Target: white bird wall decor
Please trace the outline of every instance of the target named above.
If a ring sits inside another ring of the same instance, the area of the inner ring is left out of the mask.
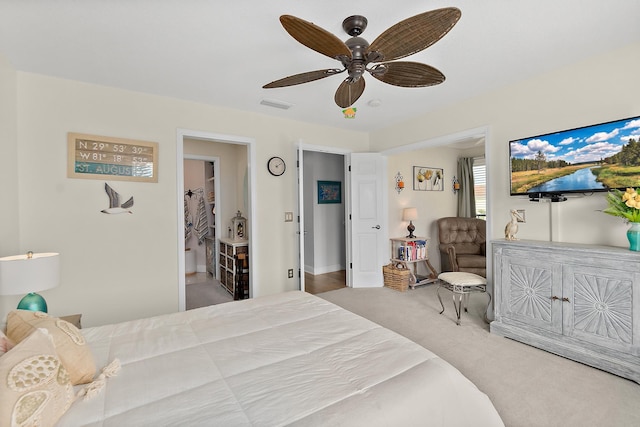
[[[131,197],[125,202],[121,204],[119,201],[120,197],[118,193],[114,190],[105,182],[105,190],[109,198],[109,208],[105,209],[100,212],[107,214],[133,213],[129,209],[134,204],[133,197]]]
[[[517,238],[515,237],[518,230],[518,221],[525,221],[519,214],[517,210],[511,208],[510,212],[511,218],[510,222],[506,224],[505,231],[505,240],[517,240]]]

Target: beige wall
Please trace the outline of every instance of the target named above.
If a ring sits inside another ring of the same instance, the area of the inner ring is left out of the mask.
[[[19,248],[18,244],[19,238],[18,228],[19,224],[19,218],[17,174],[18,166],[17,141],[17,79],[16,72],[5,61],[0,55],[0,195],[2,200],[0,204],[0,239],[0,257],[4,254],[14,254]]]
[[[16,213],[3,214],[0,234],[10,234],[17,226],[15,216],[20,215],[18,243],[1,249],[0,256],[11,255],[17,250],[56,251],[61,252],[61,286],[43,293],[53,315],[83,313],[83,324],[89,326],[170,312],[178,309],[178,294],[176,152],[177,128],[255,138],[256,143],[257,210],[260,235],[255,254],[269,254],[255,260],[260,276],[253,281],[263,295],[296,288],[297,282],[287,278],[287,269],[295,265],[297,251],[295,229],[283,221],[285,211],[295,211],[295,143],[300,140],[310,144],[351,148],[355,151],[367,151],[369,135],[311,125],[166,98],[26,73],[17,72],[17,142],[18,168],[8,178],[20,193]],[[103,180],[67,179],[66,136],[69,131],[152,141],[159,143],[159,179],[157,184],[120,181],[109,182],[124,197],[134,196],[133,215],[105,215],[100,212],[108,203]],[[283,157],[290,166],[283,177],[272,177],[266,170],[266,160],[275,154]],[[2,319],[20,298],[16,297],[1,297]],[[15,144],[2,142],[0,159],[15,152]],[[8,77],[2,74],[2,84],[11,86],[11,72]],[[16,190],[10,190],[8,196],[17,199]]]
[[[509,221],[509,209],[526,209],[526,224],[520,225],[519,238],[626,246],[625,225],[621,220],[598,212],[606,207],[604,195],[597,194],[561,203],[532,203],[525,199],[509,197],[509,163],[508,140],[640,115],[640,79],[636,76],[640,65],[640,44],[634,44],[508,87],[451,106],[371,134],[371,150],[376,151],[440,137],[488,125],[491,132],[487,141],[488,187],[490,201],[488,206],[493,238],[503,238],[504,225]]]
[[[60,251],[62,259],[61,287],[44,292],[53,315],[81,313],[87,326],[169,312],[178,309],[177,263],[177,207],[176,170],[176,129],[185,129],[255,138],[258,227],[259,236],[255,254],[268,254],[255,259],[259,273],[253,283],[262,295],[296,288],[297,282],[286,277],[287,269],[297,264],[296,226],[283,222],[284,211],[296,211],[295,150],[296,141],[359,151],[379,151],[484,126],[491,130],[487,143],[488,160],[489,214],[494,237],[500,237],[510,208],[526,208],[527,223],[522,225],[518,237],[626,246],[623,221],[597,212],[606,206],[602,194],[558,204],[536,204],[508,196],[508,140],[611,120],[640,114],[639,90],[640,44],[635,44],[463,102],[371,134],[345,131],[171,99],[14,71],[0,63],[0,90],[16,100],[1,98],[0,108],[9,115],[1,118],[0,164],[4,178],[0,183],[3,199],[15,202],[18,209],[0,209],[0,236],[9,236],[0,244],[0,256],[11,255],[17,250]],[[118,181],[114,186],[124,197],[135,196],[133,215],[106,215],[99,212],[108,203],[103,181],[66,178],[66,133],[71,131],[159,142],[160,151],[158,184]],[[272,155],[282,156],[289,166],[283,177],[270,177],[264,164]],[[17,303],[19,297],[0,297],[1,318]],[[391,227],[397,227],[401,198],[394,199],[389,215]],[[441,195],[426,195],[430,198],[443,197],[428,206],[449,202],[447,190]],[[401,165],[389,165],[389,175]],[[9,161],[17,156],[17,167]]]

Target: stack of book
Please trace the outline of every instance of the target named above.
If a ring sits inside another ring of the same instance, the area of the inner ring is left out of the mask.
[[[403,245],[398,247],[398,251],[397,255],[398,259],[406,261],[411,261],[423,259],[427,258],[427,250],[426,241],[422,240],[413,241],[407,242]]]

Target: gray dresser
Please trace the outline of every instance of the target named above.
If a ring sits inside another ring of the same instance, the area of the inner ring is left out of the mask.
[[[640,383],[640,253],[616,247],[522,240],[513,241],[500,240],[492,242],[493,263],[495,319],[489,327],[492,333],[504,336],[633,380]]]

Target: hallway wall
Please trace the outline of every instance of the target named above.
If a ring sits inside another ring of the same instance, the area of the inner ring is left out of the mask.
[[[344,196],[345,192],[344,161],[343,155],[310,151],[304,151],[304,182],[305,204],[304,208],[305,252],[305,272],[316,275],[345,269],[346,265],[345,240],[345,207]],[[317,184],[318,180],[339,181],[342,185],[342,202],[338,204],[318,204]]]

